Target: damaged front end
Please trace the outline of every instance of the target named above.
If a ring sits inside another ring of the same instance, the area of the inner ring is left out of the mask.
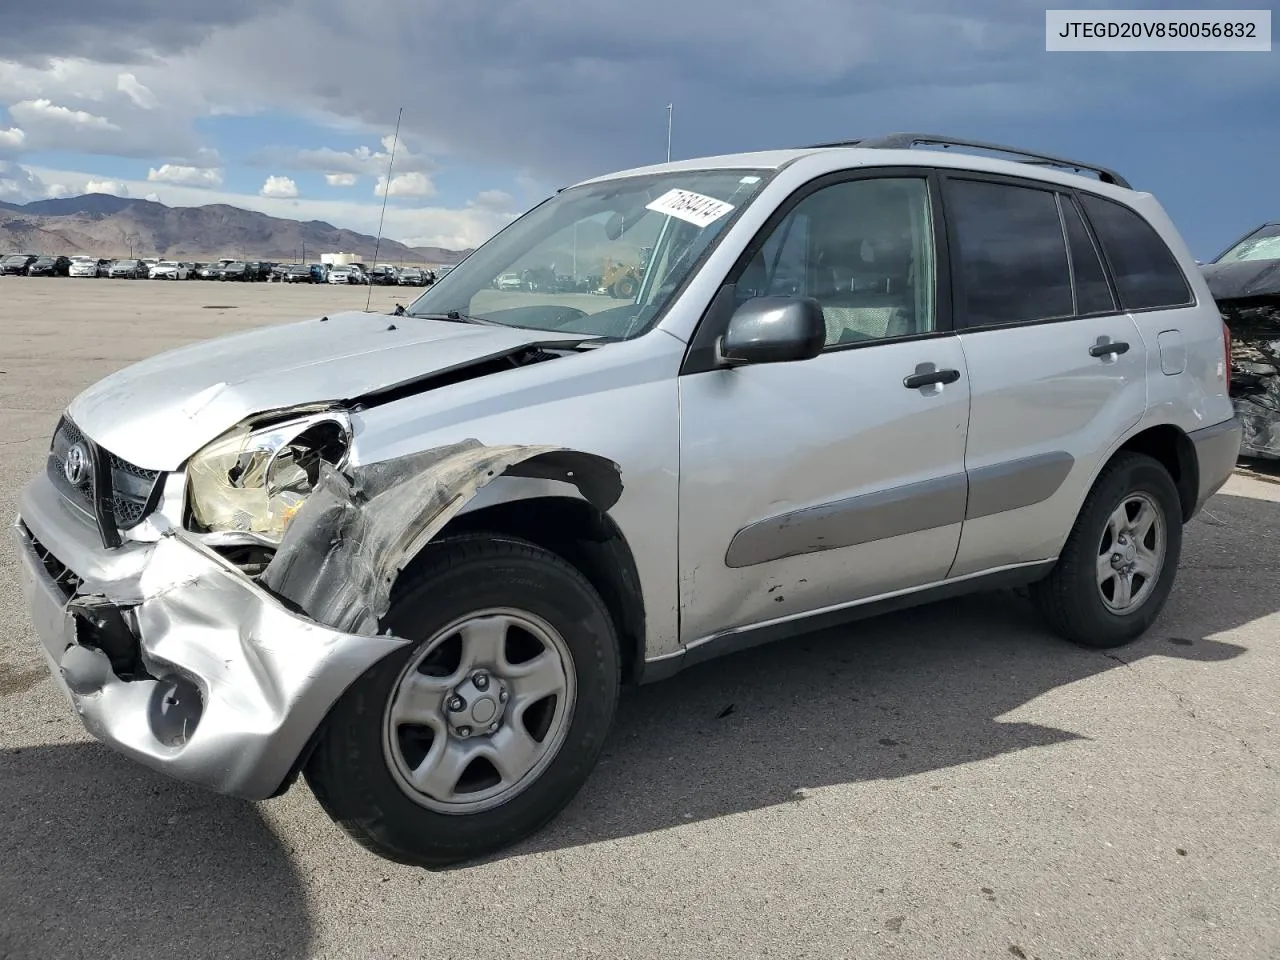
[[[1243,427],[1241,451],[1241,456],[1280,459],[1280,291],[1271,296],[1218,300],[1219,309],[1232,335],[1231,364],[1231,398]]]
[[[59,485],[55,473],[70,478],[83,464],[55,442],[48,471],[26,488],[15,527],[27,604],[54,675],[93,736],[154,769],[225,794],[263,800],[287,785],[330,708],[356,678],[405,642],[378,631],[398,573],[486,484],[505,474],[574,483],[584,497],[606,511],[622,493],[617,465],[609,460],[548,445],[486,445],[470,440],[378,463],[354,466],[348,417],[340,408],[314,407],[255,419],[224,434],[191,458],[183,471],[155,476],[143,518],[123,524],[121,501],[100,496],[114,475]],[[121,461],[74,433],[91,454],[88,464],[110,464],[119,479]]]

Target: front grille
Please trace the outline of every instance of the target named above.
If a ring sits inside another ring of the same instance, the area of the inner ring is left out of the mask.
[[[52,482],[66,500],[97,521],[99,528],[117,532],[129,529],[140,523],[153,510],[159,490],[162,472],[139,467],[102,448],[84,435],[74,422],[64,415],[55,431],[47,463],[47,473]],[[76,446],[81,469],[78,476],[66,466]],[[100,470],[107,475],[98,476]]]
[[[49,575],[67,599],[71,599],[84,581],[59,560],[38,540],[26,525],[22,524],[22,532],[30,542],[33,550]]]

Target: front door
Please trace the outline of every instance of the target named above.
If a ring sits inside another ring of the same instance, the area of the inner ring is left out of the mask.
[[[789,618],[944,579],[956,553],[966,499],[963,462],[969,402],[968,378],[959,338],[947,332],[946,309],[939,309],[936,263],[936,197],[928,176],[863,172],[817,181],[788,200],[752,244],[728,280],[736,303],[759,295],[812,296],[822,304],[828,333],[825,352],[811,360],[689,371],[680,379],[681,433],[679,552],[683,642],[691,643],[738,628]]]

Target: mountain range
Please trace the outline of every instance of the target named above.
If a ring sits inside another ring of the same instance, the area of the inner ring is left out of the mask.
[[[455,264],[471,252],[431,247],[411,247],[384,237],[379,245],[377,238],[319,221],[300,221],[274,217],[221,203],[197,207],[171,207],[159,202],[90,193],[83,196],[36,201],[22,205],[0,202],[0,255],[10,253],[85,255],[104,257],[158,257],[168,259],[207,260],[225,257],[280,261],[304,259],[315,263],[323,253],[350,253],[372,262],[377,245],[377,260],[395,263]]]

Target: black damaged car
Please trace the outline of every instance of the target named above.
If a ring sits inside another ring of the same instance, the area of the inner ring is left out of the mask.
[[[1241,456],[1280,459],[1280,222],[1269,222],[1258,227],[1201,269],[1232,337],[1231,397],[1243,425]]]

